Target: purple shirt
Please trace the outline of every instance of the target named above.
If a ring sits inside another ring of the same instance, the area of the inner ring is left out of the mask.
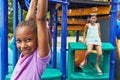
[[[26,57],[22,54],[21,54],[19,59],[17,63],[15,68],[11,77],[11,80],[40,80],[41,78],[42,73],[43,73],[47,65],[50,60],[51,54],[49,53],[46,57],[42,58],[40,57],[38,53],[38,49],[37,48],[35,52],[34,50],[34,52],[31,56],[27,57]]]

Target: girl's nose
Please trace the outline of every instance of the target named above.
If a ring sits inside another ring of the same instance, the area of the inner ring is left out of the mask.
[[[27,47],[27,45],[24,41],[21,45],[21,49],[22,47],[23,49]]]

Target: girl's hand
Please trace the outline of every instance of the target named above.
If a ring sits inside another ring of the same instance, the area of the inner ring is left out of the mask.
[[[78,40],[80,41],[78,42],[85,43],[85,40]]]
[[[85,41],[82,41],[83,44]]]
[[[85,40],[80,41],[84,44],[85,44]]]

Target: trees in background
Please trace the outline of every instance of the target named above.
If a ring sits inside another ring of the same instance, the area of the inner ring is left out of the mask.
[[[8,33],[13,33],[13,0],[8,0]],[[23,20],[25,17],[26,13],[27,12],[23,10]],[[18,17],[19,15],[19,10],[18,12]]]

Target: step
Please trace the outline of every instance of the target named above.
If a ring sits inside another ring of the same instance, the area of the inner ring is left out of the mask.
[[[62,76],[62,74],[59,70],[55,69],[46,69],[41,78],[43,78],[40,80],[61,80]],[[6,77],[6,79],[4,80],[10,80],[11,74],[10,72]]]
[[[86,65],[82,68],[83,69],[77,68],[75,70],[75,72],[70,74],[70,80],[109,80],[109,73],[107,73],[103,72],[103,75],[98,75],[97,72],[96,68],[92,65],[90,64]]]
[[[41,80],[61,80],[62,76],[62,74],[59,70],[55,69],[46,69],[41,78],[43,79]]]
[[[102,75],[97,75],[97,73],[88,73],[80,72],[77,72],[73,73],[70,75],[71,79],[69,80],[109,80],[109,74],[105,74],[105,73]]]

